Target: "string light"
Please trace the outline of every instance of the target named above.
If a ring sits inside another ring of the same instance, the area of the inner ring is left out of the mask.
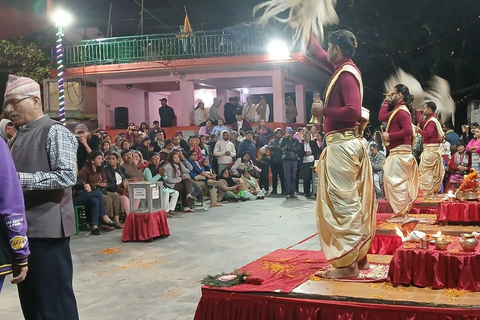
[[[389,53],[383,54],[369,55],[365,55],[357,54],[358,57],[376,58],[381,57],[387,57],[392,56],[398,54],[404,54],[416,51],[418,51],[424,48],[438,43],[450,37],[446,36],[445,36],[438,39],[432,41],[423,45],[415,47],[410,49],[404,50],[400,50]],[[465,28],[466,29],[476,23],[480,20],[480,16],[477,17],[477,18],[466,25]],[[456,28],[456,31],[459,32],[461,31],[461,28]]]
[[[478,86],[476,87],[475,88],[475,89],[456,102],[457,103],[461,103],[467,99],[479,90],[477,89],[480,89],[480,87]]]
[[[61,27],[59,27],[56,34],[57,38],[56,43],[56,58],[57,64],[58,78],[57,83],[58,81],[59,99],[59,116],[60,122],[64,125],[66,125],[65,112],[65,107],[64,84],[64,76],[63,53],[63,41],[62,43],[63,36],[63,32]]]

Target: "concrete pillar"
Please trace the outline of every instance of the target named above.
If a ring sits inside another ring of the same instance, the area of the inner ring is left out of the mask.
[[[306,97],[305,85],[303,84],[296,84],[295,87],[295,95],[296,99],[295,103],[298,113],[298,115],[296,119],[297,123],[306,123],[305,115],[306,113],[306,107],[305,103]]]
[[[285,89],[284,85],[285,81],[284,76],[281,70],[275,70],[272,77],[273,89],[273,122],[279,122],[284,123],[286,122],[285,107]]]
[[[145,122],[150,126],[152,126],[152,124],[150,120],[150,97],[149,92],[144,92],[144,122]]]
[[[98,115],[97,120],[98,124],[98,128],[102,129],[106,129],[106,126],[114,127],[113,126],[114,119],[107,119],[107,105],[110,110],[112,107],[109,100],[107,102],[107,94],[108,86],[102,85],[100,81],[97,81],[97,89],[96,87],[97,93],[97,113]]]
[[[175,113],[177,117],[177,126],[189,126],[192,118],[193,112],[195,106],[194,89],[194,82],[186,80],[180,80],[180,105],[175,107]]]

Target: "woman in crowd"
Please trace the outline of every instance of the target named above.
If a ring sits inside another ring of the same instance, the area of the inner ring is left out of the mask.
[[[14,137],[16,133],[16,130],[13,122],[7,119],[2,119],[0,122],[0,135],[8,144],[8,141]]]
[[[319,158],[320,153],[320,149],[315,141],[311,140],[310,131],[305,130],[303,137],[299,154],[301,162],[301,176],[303,180],[304,195],[307,199],[312,197],[311,183],[313,174],[312,171],[312,166],[314,165],[314,161]]]
[[[100,150],[104,155],[106,158],[106,154],[110,153],[111,151],[111,146],[109,142],[107,141],[103,141],[101,144]]]
[[[72,187],[73,195],[73,205],[78,206],[85,205],[89,211],[92,225],[91,232],[92,235],[101,235],[101,231],[98,227],[100,217],[103,221],[103,228],[110,231],[115,229],[115,223],[107,216],[103,198],[103,194],[98,190],[92,190],[90,185],[79,179],[76,184],[76,185]]]
[[[241,188],[241,180],[238,178],[231,177],[229,173],[228,169],[224,168],[221,172],[218,178],[218,201],[239,201],[243,199],[244,192]]]
[[[209,194],[211,202],[211,206],[214,207],[221,205],[217,201],[217,190],[215,186],[211,185],[216,179],[216,175],[210,173],[206,171],[199,161],[197,161],[197,155],[195,151],[191,151],[188,161],[192,166],[192,170],[190,172],[190,178],[192,179],[193,183],[197,185],[202,188],[204,195]]]
[[[296,117],[298,116],[298,112],[296,107],[291,97],[289,95],[286,99],[286,123],[295,123],[296,121]]]
[[[201,161],[203,157],[202,151],[197,142],[197,137],[195,136],[190,136],[188,140],[189,147],[189,151],[188,154],[190,154],[190,152],[195,151],[197,154],[197,161]]]
[[[147,123],[146,122],[142,122],[140,125],[139,132],[141,132],[145,134],[146,135],[148,134],[150,130]]]
[[[135,149],[139,151],[140,151],[143,157],[143,159],[147,159],[149,158],[148,155],[149,152],[153,151],[153,147],[150,146],[151,141],[148,137],[141,139],[141,144]]]
[[[268,122],[270,113],[270,106],[268,105],[264,96],[261,96],[260,99],[259,103],[256,108],[256,122],[258,122],[262,120],[264,120],[267,122]]]
[[[261,169],[254,165],[253,161],[250,159],[250,155],[248,151],[245,151],[242,156],[242,157],[237,159],[233,165],[231,169],[232,173],[235,177],[240,177],[242,173],[247,171],[254,177],[259,177],[261,170]]]
[[[166,163],[168,160],[168,155],[171,153],[175,146],[173,141],[171,140],[167,140],[165,144],[165,148],[163,149],[159,152],[159,156],[161,161]],[[179,140],[179,138],[178,137],[174,137],[174,140]]]
[[[246,120],[251,123],[255,122],[256,112],[256,106],[253,102],[252,98],[251,97],[247,97],[247,101],[246,102],[243,106],[242,111],[242,117]]]
[[[205,125],[200,127],[198,134],[200,137],[203,136],[208,137],[211,133],[212,132],[214,127],[213,126],[212,121],[211,119],[207,119]]]
[[[99,190],[102,194],[106,209],[107,214],[110,218],[113,216],[116,226],[115,227],[120,229],[124,227],[120,222],[119,218],[123,210],[122,205],[122,200],[120,195],[114,192],[108,191],[108,185],[105,172],[103,169],[103,155],[98,151],[93,151],[89,156],[89,160],[86,164],[80,171],[78,174],[79,178],[89,185],[92,190]],[[113,153],[109,156],[115,155]]]
[[[197,126],[204,126],[206,121],[205,106],[205,104],[204,103],[200,101],[195,108],[194,111],[193,115],[194,119],[194,124]]]
[[[244,197],[248,200],[264,199],[265,197],[265,192],[261,190],[256,179],[251,176],[247,170],[246,172],[244,172],[241,179],[242,183],[242,188],[245,192],[245,193]]]
[[[119,165],[120,157],[117,153],[113,153],[108,156],[107,161],[108,165],[104,168],[105,172],[107,181],[107,191],[120,195],[121,200],[124,210],[127,215],[131,213],[130,202],[129,200],[128,187],[130,180],[125,168]],[[139,203],[139,201],[136,202]]]
[[[192,208],[194,203],[193,202],[195,198],[191,194],[192,190],[193,192],[192,182],[188,174],[182,172],[182,167],[180,163],[180,157],[176,152],[171,152],[168,157],[168,162],[165,167],[167,177],[166,184],[167,186],[176,190],[182,193],[182,199],[184,206],[184,212],[193,212]]]
[[[154,182],[161,181],[166,182],[167,180],[166,170],[157,153],[153,153],[150,159],[150,163],[147,168],[143,172],[144,177],[147,181]],[[174,212],[179,195],[179,193],[176,189],[169,188],[165,183],[161,192],[162,192],[161,197],[162,210],[166,212],[169,217],[173,216],[178,214]]]
[[[133,150],[132,153],[132,157],[133,163],[139,167],[142,171],[150,164],[148,161],[144,160],[143,154],[138,150]]]
[[[121,146],[118,152],[121,153],[127,151],[131,150],[130,149],[130,144],[128,140],[124,139],[123,141],[122,139]]]
[[[226,130],[227,131],[229,131],[229,128],[226,126],[225,125],[223,118],[219,118],[218,120],[218,124],[213,128],[211,134],[216,134],[214,135],[220,136],[221,133]]]
[[[453,190],[457,189],[462,182],[464,177],[464,175],[468,174],[472,165],[472,160],[466,152],[465,145],[461,142],[457,142],[457,151],[451,158],[448,164],[448,169],[450,176],[448,182],[447,190]]]
[[[261,120],[259,126],[255,131],[254,135],[256,140],[256,144],[257,150],[263,146],[268,144],[270,138],[273,137],[273,132],[270,128],[266,126],[266,124],[265,120]]]
[[[474,132],[474,138],[470,141],[466,147],[466,151],[471,153],[471,167],[477,171],[478,172],[480,168],[479,160],[480,146],[480,128],[476,128]]]
[[[106,141],[110,143],[111,146],[112,142],[112,139],[110,135],[105,135],[103,139],[103,141]]]

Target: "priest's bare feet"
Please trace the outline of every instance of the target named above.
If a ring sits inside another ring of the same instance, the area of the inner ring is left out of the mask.
[[[329,279],[338,279],[355,278],[359,276],[359,271],[357,262],[353,262],[350,266],[342,268],[334,268],[327,271],[323,274],[323,277]]]
[[[387,220],[387,222],[392,223],[402,223],[408,220],[408,214],[403,214],[405,215],[395,215],[391,217],[391,218]]]
[[[366,270],[370,269],[370,265],[368,260],[366,255],[365,257],[359,260],[358,261],[358,269],[361,270]]]

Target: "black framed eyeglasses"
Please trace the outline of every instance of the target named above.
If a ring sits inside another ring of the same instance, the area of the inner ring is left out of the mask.
[[[21,99],[13,100],[9,100],[5,101],[3,105],[2,106],[2,110],[6,110],[9,105],[12,105],[13,109],[14,108],[21,102],[25,100],[30,98],[34,98],[34,96],[27,96]]]

